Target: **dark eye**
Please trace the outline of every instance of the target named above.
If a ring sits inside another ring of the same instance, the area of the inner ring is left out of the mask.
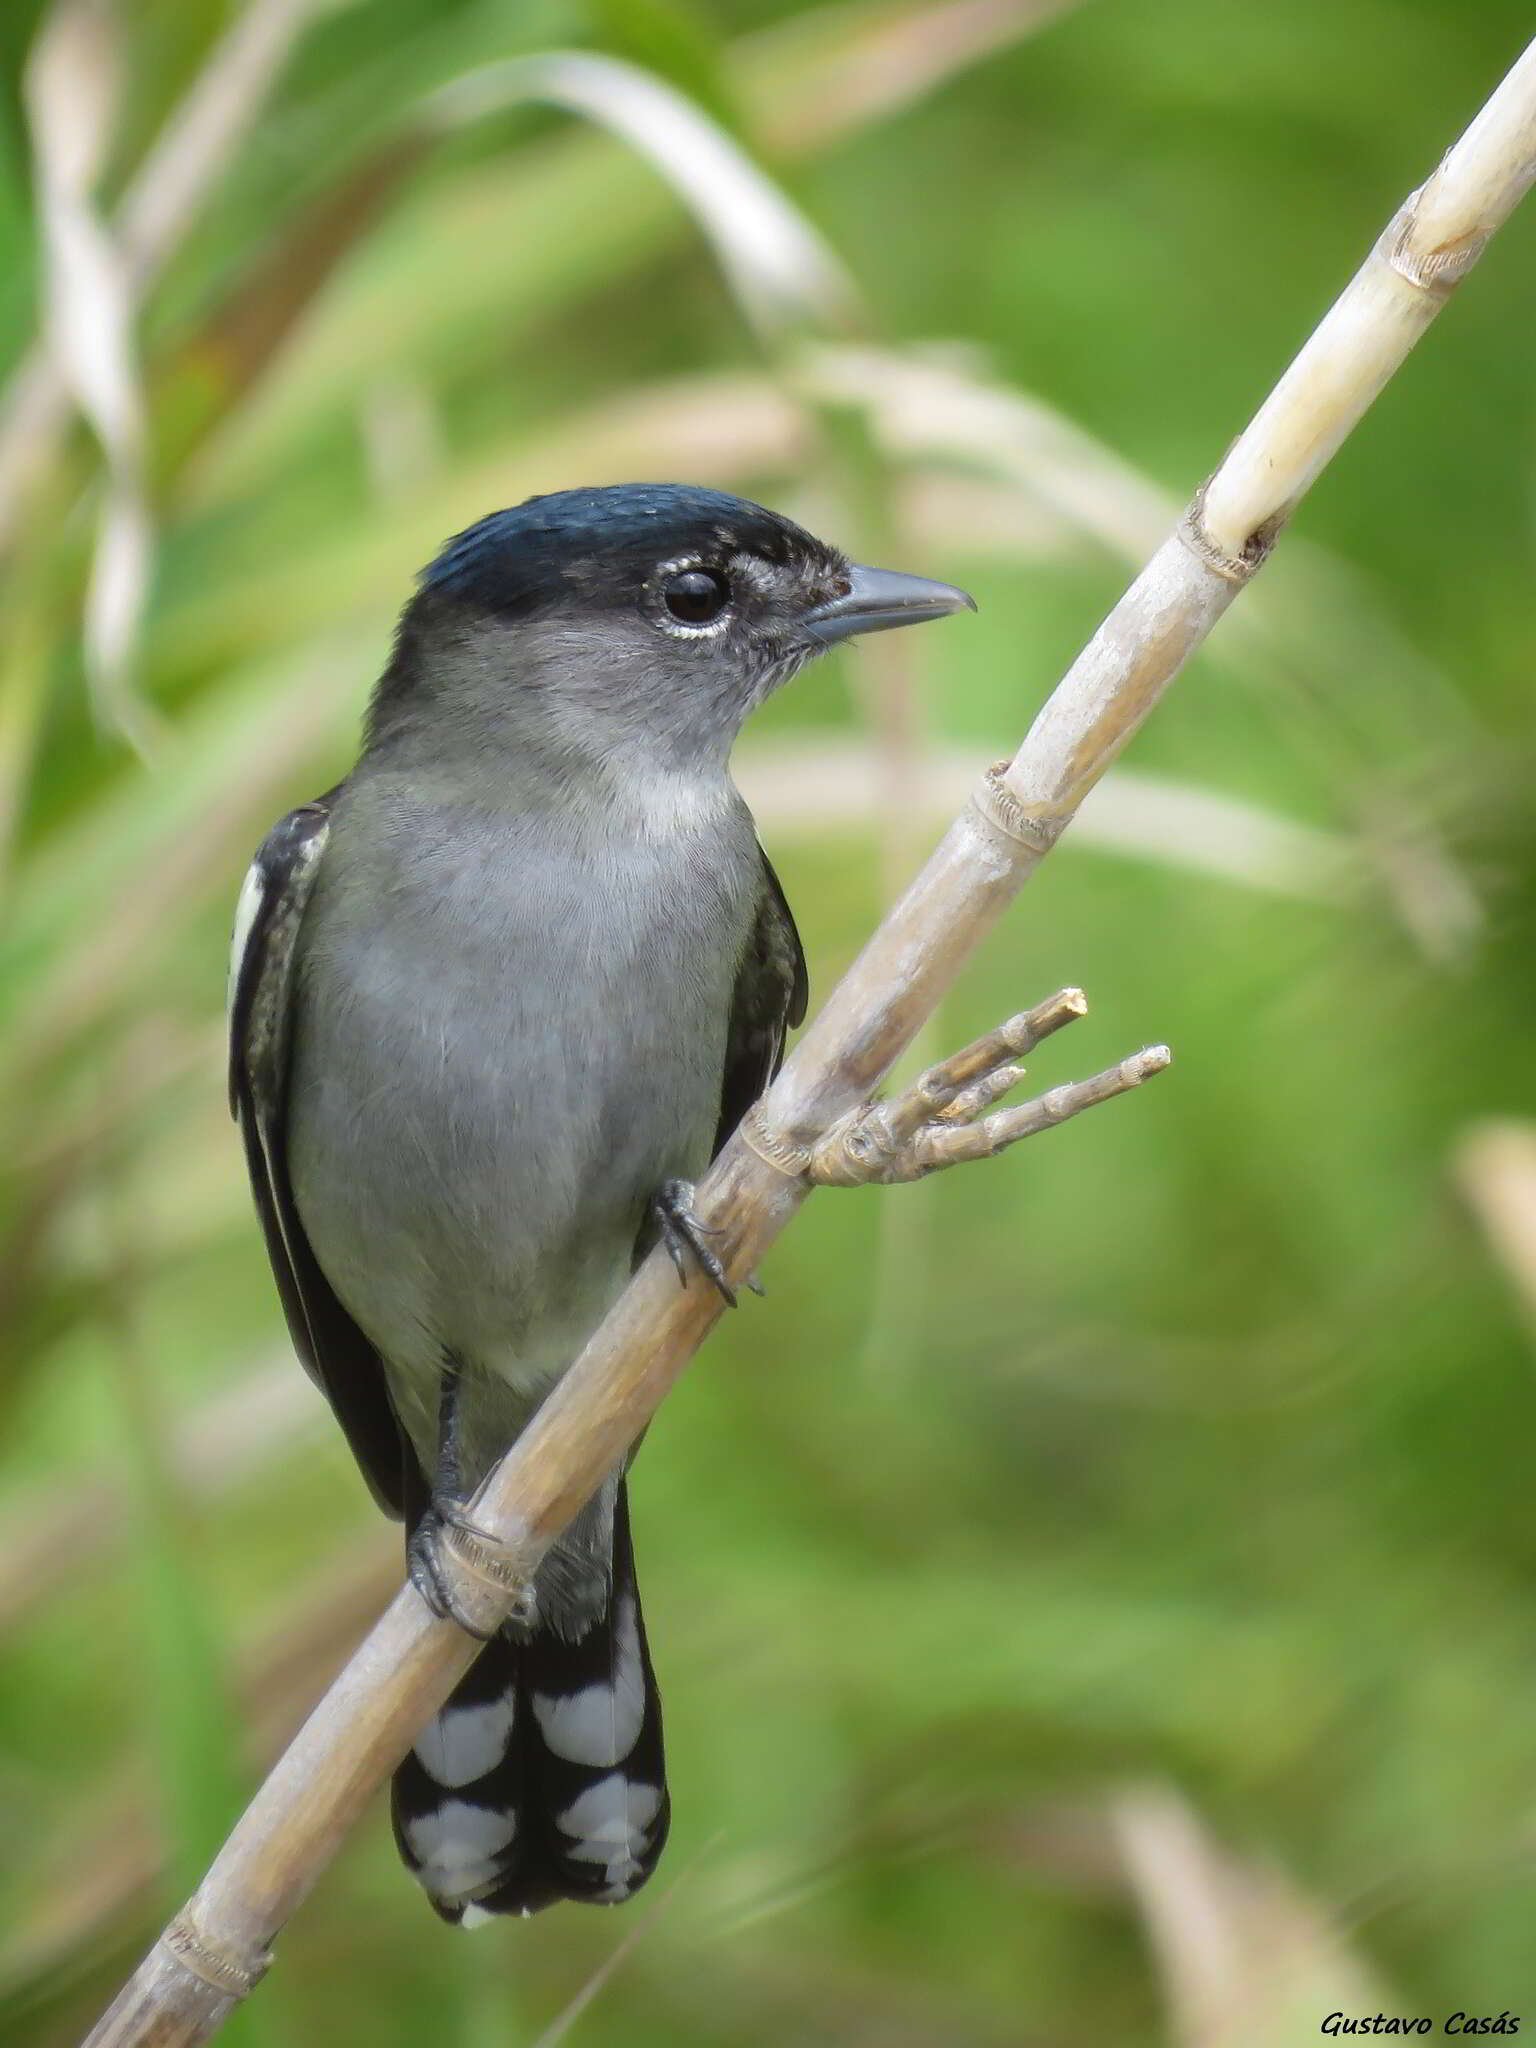
[[[729,586],[724,577],[712,571],[696,568],[679,572],[666,581],[662,593],[664,602],[671,617],[688,624],[704,624],[713,620],[725,609],[730,597]]]

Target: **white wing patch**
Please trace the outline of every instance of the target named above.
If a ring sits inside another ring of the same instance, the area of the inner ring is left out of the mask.
[[[532,1704],[546,1745],[556,1756],[573,1763],[611,1768],[629,1755],[639,1737],[644,1718],[646,1694],[633,1596],[625,1594],[618,1604],[613,1627],[613,1674],[611,1683],[597,1683],[571,1695],[534,1694]]]
[[[227,1009],[232,1013],[234,998],[251,933],[265,899],[266,880],[259,860],[252,863],[243,882],[236,908],[229,964],[227,995]]]
[[[447,1708],[436,1717],[415,1745],[415,1753],[425,1770],[437,1784],[451,1789],[466,1786],[500,1765],[508,1752],[516,1711],[516,1694],[510,1691],[501,1698],[477,1704]]]

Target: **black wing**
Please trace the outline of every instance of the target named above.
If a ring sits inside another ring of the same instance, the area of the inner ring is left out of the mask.
[[[283,818],[263,843],[247,877],[237,913],[231,968],[230,1035],[230,1094],[232,1111],[242,1131],[255,1201],[291,1336],[300,1360],[328,1398],[375,1498],[390,1515],[403,1515],[406,1447],[394,1414],[378,1354],[340,1303],[321,1271],[298,1216],[288,1175],[286,1142],[295,962],[301,922],[325,846],[336,790]]]
[[[767,1087],[781,1066],[788,1029],[802,1024],[809,999],[806,965],[798,933],[778,878],[763,853],[763,886],[757,918],[738,970],[728,1034],[720,1116],[713,1150],[717,1154],[746,1112]]]

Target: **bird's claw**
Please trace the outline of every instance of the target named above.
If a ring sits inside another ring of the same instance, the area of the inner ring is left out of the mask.
[[[686,1287],[690,1277],[690,1258],[715,1287],[728,1306],[737,1307],[737,1297],[723,1263],[707,1240],[722,1235],[719,1229],[705,1225],[693,1214],[694,1184],[684,1179],[671,1179],[663,1183],[653,1198],[651,1206],[661,1241],[678,1274],[681,1286]],[[762,1290],[751,1279],[747,1283],[756,1293]]]
[[[481,1642],[494,1641],[502,1631],[498,1627],[487,1630],[462,1607],[455,1595],[453,1570],[445,1565],[441,1554],[444,1529],[458,1529],[488,1547],[499,1551],[501,1541],[491,1532],[479,1526],[466,1513],[462,1502],[439,1494],[425,1510],[407,1542],[407,1575],[415,1589],[436,1618],[450,1620],[468,1635]]]

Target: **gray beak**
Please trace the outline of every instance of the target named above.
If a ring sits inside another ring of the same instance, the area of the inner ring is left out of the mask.
[[[911,575],[852,564],[847,592],[810,612],[802,622],[808,636],[825,645],[857,635],[928,621],[965,609],[976,610],[975,601],[965,592],[948,584]]]

